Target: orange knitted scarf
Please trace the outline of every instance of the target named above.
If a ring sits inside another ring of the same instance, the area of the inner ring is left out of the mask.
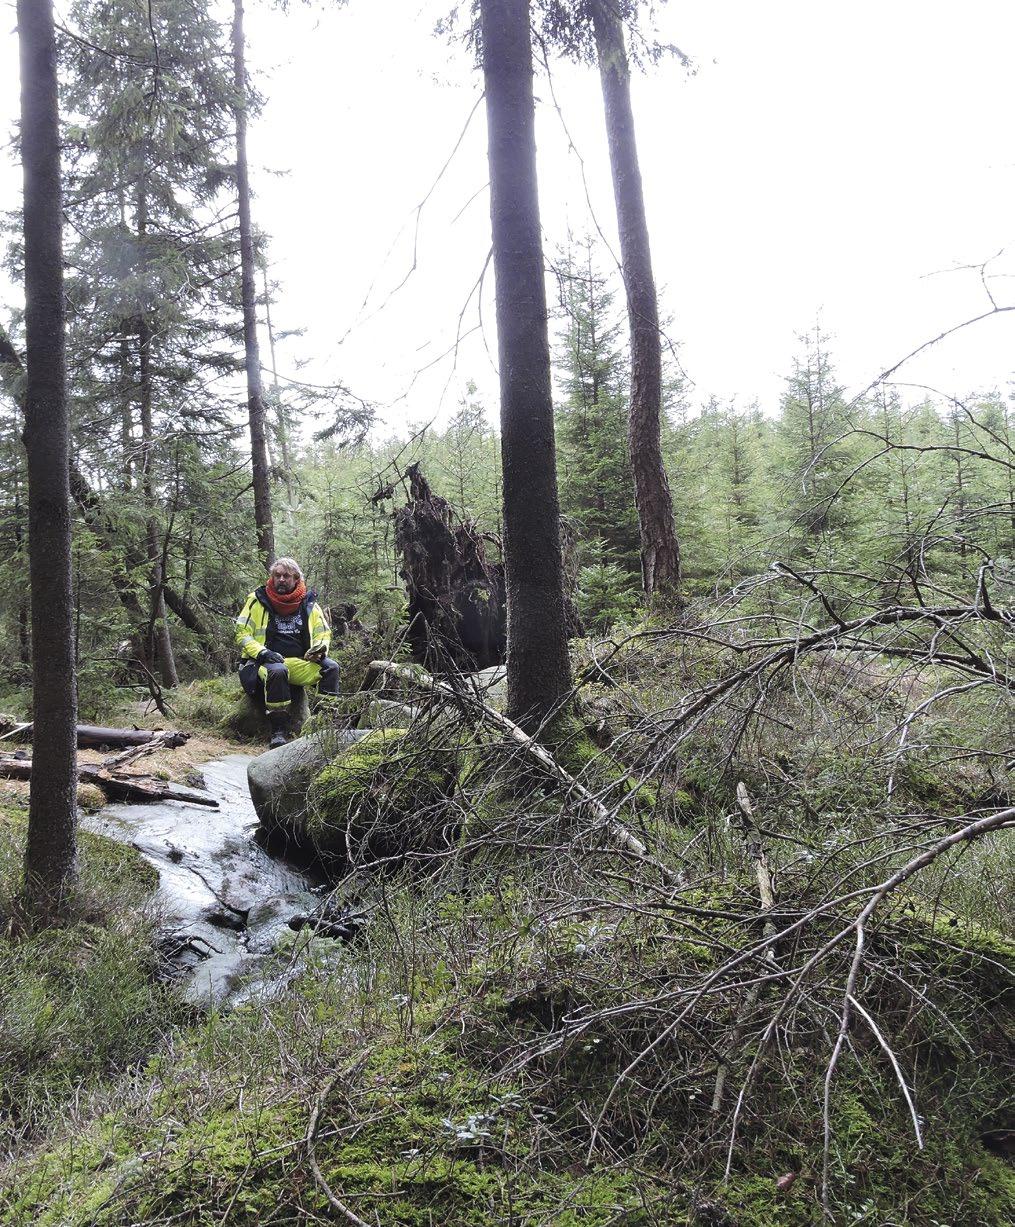
[[[275,589],[273,577],[266,586],[266,592],[269,602],[276,613],[285,616],[291,616],[297,611],[307,594],[305,582],[301,579],[291,593],[281,594]]]

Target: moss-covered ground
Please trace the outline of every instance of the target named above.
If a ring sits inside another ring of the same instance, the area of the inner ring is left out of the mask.
[[[328,1203],[307,1162],[306,1135],[314,1105],[322,1105],[314,1156],[333,1192],[368,1223],[485,1225],[494,1222],[590,1224],[731,1223],[762,1227],[816,1223],[821,1143],[820,1095],[814,1077],[825,1055],[822,1036],[802,1037],[771,1066],[742,1130],[730,1179],[722,1180],[728,1134],[709,1104],[714,1073],[706,1035],[675,1035],[602,1112],[633,1043],[652,1035],[649,1021],[601,1022],[561,1051],[540,1058],[538,1049],[567,1014],[626,1000],[631,966],[656,983],[715,960],[710,940],[724,929],[718,921],[673,942],[665,924],[626,934],[568,920],[518,937],[532,900],[522,883],[499,882],[483,894],[424,899],[393,890],[390,916],[376,922],[363,949],[340,950],[308,970],[285,998],[176,1027],[136,1066],[74,1109],[80,1121],[72,1131],[52,1121],[45,1141],[20,1150],[0,1179],[0,1223],[20,1224],[302,1223],[328,1218]],[[1010,1166],[985,1148],[980,1135],[1005,1117],[1008,1092],[996,995],[984,986],[968,990],[964,1010],[979,1001],[973,1052],[945,1033],[922,1036],[914,1063],[927,1146],[917,1151],[893,1078],[872,1044],[862,1041],[835,1094],[834,1171],[838,1222],[996,1224],[1009,1222],[1015,1183]],[[67,1083],[48,1089],[52,1107],[72,1093]],[[724,910],[737,905],[737,895],[726,890],[712,901]],[[979,975],[981,955],[971,953],[967,976]],[[78,975],[102,983],[91,961]],[[416,950],[399,948],[408,932],[415,934]],[[86,1038],[82,1019],[62,1023]],[[788,1172],[797,1177],[784,1192],[777,1183]],[[590,1125],[601,1117],[590,1154]],[[696,893],[688,908],[709,901]]]
[[[375,734],[316,781],[316,822],[363,833],[359,848],[370,869],[344,877],[333,901],[368,911],[372,920],[351,945],[299,932],[278,958],[302,969],[281,994],[228,1013],[187,1014],[153,978],[150,934],[120,884],[125,872],[108,851],[85,850],[88,887],[104,904],[62,931],[0,943],[0,1120],[0,1225],[296,1224],[343,1220],[309,1162],[307,1131],[317,1119],[313,1156],[332,1195],[366,1223],[407,1227],[702,1225],[797,1227],[820,1223],[1001,1227],[1015,1220],[1015,1175],[1001,1152],[1013,1123],[1012,854],[1003,832],[942,857],[891,894],[871,920],[848,1041],[829,1085],[828,1219],[822,1211],[826,1082],[854,940],[855,899],[961,815],[1011,795],[1003,769],[919,751],[904,763],[887,762],[870,733],[884,713],[856,678],[824,726],[802,719],[799,694],[787,692],[779,729],[729,750],[729,728],[702,727],[665,763],[642,711],[663,709],[692,673],[709,676],[709,658],[673,662],[649,639],[610,661],[616,685],[586,688],[589,705],[613,730],[605,756],[577,729],[561,760],[686,877],[674,886],[610,846],[579,804],[527,771],[513,777],[505,748],[450,723]],[[772,954],[744,955],[763,938],[757,882],[734,816],[735,781],[746,780],[768,842],[783,937]],[[376,867],[380,836],[398,816],[443,815],[441,844],[407,863]],[[973,704],[954,706],[937,745],[966,722],[992,755],[1006,735]],[[16,879],[21,814],[0,822],[2,889]],[[809,695],[830,708],[816,672]],[[911,1095],[923,1146],[916,1139],[906,1094]]]

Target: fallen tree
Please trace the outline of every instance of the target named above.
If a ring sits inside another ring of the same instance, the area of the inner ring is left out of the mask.
[[[466,670],[483,668],[503,660],[506,643],[506,618],[503,562],[488,560],[486,550],[491,543],[499,552],[501,543],[495,535],[481,532],[473,519],[457,521],[450,503],[433,491],[417,463],[406,468],[410,492],[408,503],[394,512],[396,547],[402,560],[401,574],[406,584],[409,601],[409,637],[415,657],[433,667],[450,664]]]
[[[111,773],[110,768],[79,763],[78,770],[79,782],[93,784],[100,788],[110,801],[141,802],[179,801],[218,809],[218,802],[206,793],[149,777],[129,776]],[[30,781],[32,777],[32,761],[28,756],[0,755],[0,778]]]
[[[79,749],[137,747],[145,746],[173,748],[185,744],[191,734],[176,730],[157,731],[133,728],[120,728],[77,724],[77,745]],[[6,722],[0,719],[0,740],[10,740],[18,742],[31,741],[34,728],[33,722]]]
[[[428,674],[420,669],[388,661],[378,660],[370,663],[364,685],[367,690],[381,674],[394,678],[451,705],[471,711],[483,721],[504,733],[542,766],[551,779],[593,812],[597,828],[605,832],[619,848],[653,867],[667,883],[680,882],[680,874],[651,855],[645,845],[616,817],[616,809],[611,809],[560,765],[548,749],[526,733],[515,722],[482,701],[476,692],[463,687],[457,688]]]

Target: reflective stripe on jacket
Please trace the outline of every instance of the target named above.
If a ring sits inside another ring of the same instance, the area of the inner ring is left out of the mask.
[[[250,594],[235,622],[235,641],[244,659],[255,659],[265,647],[270,624],[274,616],[263,587]],[[309,592],[302,605],[304,616],[304,634],[307,641],[306,648],[324,646],[326,650],[330,647],[331,631],[323,611],[316,601],[316,593]]]

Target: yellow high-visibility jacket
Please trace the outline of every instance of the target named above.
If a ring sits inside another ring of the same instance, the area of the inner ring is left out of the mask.
[[[244,660],[254,660],[265,647],[271,624],[275,616],[262,586],[250,594],[235,622],[235,641]],[[304,651],[324,645],[326,651],[330,647],[331,631],[324,613],[316,600],[316,593],[309,591],[302,604]]]

